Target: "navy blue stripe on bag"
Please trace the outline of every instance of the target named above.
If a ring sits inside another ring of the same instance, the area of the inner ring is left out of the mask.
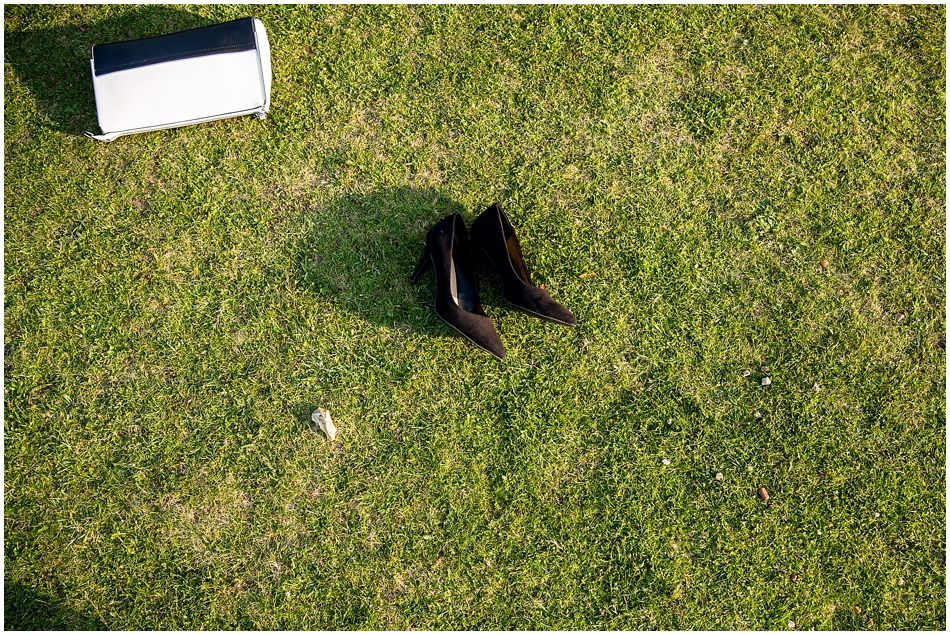
[[[253,50],[257,48],[252,17],[179,32],[161,36],[94,46],[92,52],[96,77],[119,71],[166,62],[204,56]]]

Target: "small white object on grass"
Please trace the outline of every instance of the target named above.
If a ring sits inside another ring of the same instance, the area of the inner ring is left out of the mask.
[[[715,476],[715,479],[718,481],[722,481],[724,478],[723,474],[721,472],[717,472]]]
[[[788,624],[788,628],[794,628],[796,627],[796,623],[793,621],[789,621]]]
[[[664,465],[670,465],[671,463],[672,462],[668,459],[665,458],[661,460]]]
[[[322,408],[319,408],[312,413],[312,421],[317,424],[321,431],[323,431],[327,438],[332,441],[335,439],[336,429],[328,411]]]
[[[762,418],[763,415],[762,414],[759,410],[754,413],[754,417],[757,418]]]
[[[767,377],[763,377],[761,381],[761,385],[766,386],[771,385],[771,383],[772,383],[770,378],[766,376]]]

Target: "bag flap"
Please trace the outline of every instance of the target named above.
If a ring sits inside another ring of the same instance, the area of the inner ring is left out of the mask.
[[[256,46],[253,18],[244,18],[228,22],[149,38],[93,46],[92,53],[94,75],[98,76],[148,65],[208,55],[254,50]]]

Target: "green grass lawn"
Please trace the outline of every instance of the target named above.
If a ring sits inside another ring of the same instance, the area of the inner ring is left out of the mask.
[[[4,626],[31,629],[943,629],[946,625],[946,128],[945,7],[403,6],[5,6],[4,16]],[[273,113],[96,143],[81,134],[98,131],[88,58],[90,45],[164,33],[250,15],[260,17],[272,38]],[[469,223],[494,200],[506,207],[534,277],[581,321],[573,330],[530,317],[504,304],[497,279],[481,265],[482,300],[509,353],[502,362],[473,347],[436,317],[432,273],[414,287],[407,282],[431,224],[457,210]],[[339,430],[335,444],[313,429],[310,412],[328,408]]]

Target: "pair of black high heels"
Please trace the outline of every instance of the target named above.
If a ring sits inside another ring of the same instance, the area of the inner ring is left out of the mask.
[[[530,314],[561,324],[572,326],[577,325],[577,319],[570,311],[552,299],[547,291],[532,284],[514,229],[499,205],[495,202],[472,223],[470,240],[461,216],[457,213],[442,219],[429,230],[422,258],[410,277],[410,282],[415,285],[427,264],[432,263],[436,281],[435,313],[444,321],[459,332],[475,345],[500,359],[504,359],[506,354],[503,344],[491,321],[480,304],[472,250],[473,246],[481,250],[494,267],[501,279],[504,299],[510,304]]]

